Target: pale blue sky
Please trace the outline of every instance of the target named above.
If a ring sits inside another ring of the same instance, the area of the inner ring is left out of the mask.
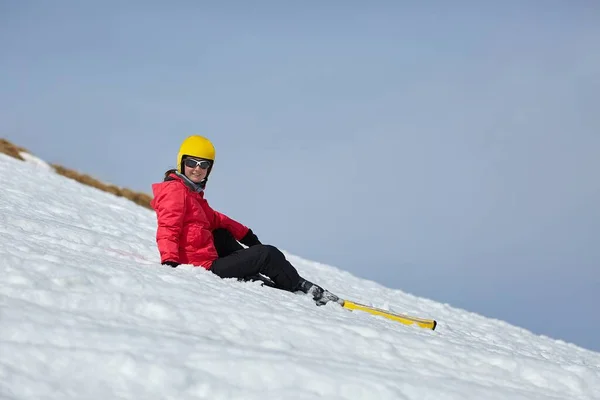
[[[593,1],[509,1],[483,5],[478,2],[363,2],[355,1],[257,2],[11,1],[0,1],[0,134],[43,158],[146,193],[174,163],[180,142],[189,134],[205,134],[217,145],[217,162],[206,193],[213,206],[253,228],[261,239],[300,256],[326,263],[390,286],[525,327],[533,331],[600,351],[600,178],[600,3]]]

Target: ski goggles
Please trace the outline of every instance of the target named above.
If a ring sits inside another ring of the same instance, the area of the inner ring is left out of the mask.
[[[186,158],[184,161],[184,165],[188,167],[193,169],[197,167],[198,165],[201,169],[205,169],[204,170],[209,168],[211,164],[211,162],[207,160],[201,160],[190,158]]]

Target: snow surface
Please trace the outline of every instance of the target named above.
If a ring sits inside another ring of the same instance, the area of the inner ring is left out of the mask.
[[[535,335],[526,330],[360,279],[339,269],[286,254],[303,276],[346,298],[426,318],[438,319],[437,331],[408,326],[360,312],[350,312],[332,303],[320,308],[305,296],[219,278],[205,269],[184,266],[174,269],[160,265],[154,238],[156,222],[154,213],[129,201],[64,178],[37,163],[22,162],[0,154],[0,274],[0,399],[227,399],[528,399],[600,399],[600,354],[545,337]],[[578,323],[559,316],[557,323]]]
[[[39,168],[43,168],[48,170],[52,170],[52,167],[48,163],[41,159],[27,152],[20,152],[19,155],[27,162],[35,165]]]

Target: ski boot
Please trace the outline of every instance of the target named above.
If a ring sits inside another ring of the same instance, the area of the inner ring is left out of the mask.
[[[299,285],[297,290],[307,294],[312,295],[313,299],[318,306],[324,305],[331,301],[333,301],[343,306],[343,300],[337,296],[317,285],[313,283],[302,278]]]

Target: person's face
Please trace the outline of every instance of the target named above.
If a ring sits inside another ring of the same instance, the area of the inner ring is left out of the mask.
[[[210,165],[210,161],[205,160],[196,158],[189,157],[184,160],[184,172],[185,176],[195,183],[200,183],[206,176]]]

